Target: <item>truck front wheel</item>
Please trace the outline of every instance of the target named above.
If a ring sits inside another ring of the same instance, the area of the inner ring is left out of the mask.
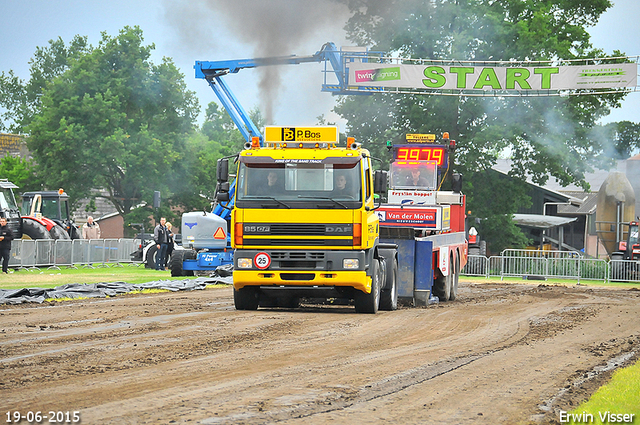
[[[378,277],[379,264],[377,259],[373,259],[371,266],[372,266],[371,276],[372,280],[371,286],[371,290],[368,294],[358,290],[355,291],[354,300],[355,308],[357,313],[364,313],[373,314],[377,313],[379,306],[381,289],[380,288],[380,283]]]
[[[236,310],[257,310],[259,302],[259,297],[258,288],[247,286],[246,287],[236,290],[234,286],[234,303]]]

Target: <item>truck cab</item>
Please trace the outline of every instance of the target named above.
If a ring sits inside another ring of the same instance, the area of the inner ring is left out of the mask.
[[[375,313],[379,307],[392,309],[395,283],[387,282],[384,275],[387,265],[379,241],[379,222],[374,210],[374,175],[369,152],[349,138],[346,147],[338,147],[338,127],[266,127],[265,132],[265,146],[261,147],[257,138],[237,156],[237,176],[235,184],[235,205],[231,213],[232,246],[235,250],[233,280],[236,309],[255,309],[260,306],[296,307],[301,297],[318,298],[341,298],[354,300],[357,312]]]

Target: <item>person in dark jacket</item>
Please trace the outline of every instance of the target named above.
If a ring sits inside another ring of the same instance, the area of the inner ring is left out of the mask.
[[[154,228],[154,240],[157,246],[156,261],[156,270],[165,270],[166,262],[166,258],[169,241],[169,232],[166,226],[166,218],[161,216],[160,223]]]
[[[0,253],[2,257],[2,272],[6,274],[8,273],[8,265],[10,257],[11,249],[11,241],[13,240],[13,236],[12,232],[8,226],[6,218],[2,217],[0,220]]]

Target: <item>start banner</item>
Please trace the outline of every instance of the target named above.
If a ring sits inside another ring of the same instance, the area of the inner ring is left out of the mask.
[[[593,89],[637,87],[637,63],[628,63],[604,65],[538,66],[528,67],[497,65],[490,66],[439,65],[350,63],[349,68],[349,85],[360,86],[417,89],[480,90],[505,90],[528,91]]]

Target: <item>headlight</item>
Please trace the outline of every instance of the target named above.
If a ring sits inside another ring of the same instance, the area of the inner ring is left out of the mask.
[[[252,259],[250,258],[239,258],[237,261],[237,267],[240,269],[248,269],[252,268]]]
[[[343,259],[343,268],[346,269],[358,269],[359,267],[359,260],[357,259]]]

